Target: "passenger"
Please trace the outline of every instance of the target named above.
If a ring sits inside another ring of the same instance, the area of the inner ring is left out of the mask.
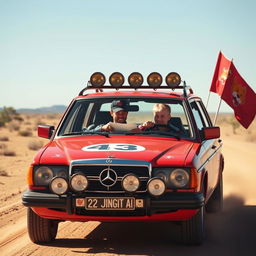
[[[171,116],[171,110],[170,106],[166,104],[158,103],[159,104],[155,104],[153,108],[154,122],[150,121],[147,121],[145,122],[141,125],[139,127],[140,130],[150,130],[150,129],[167,131],[169,130],[168,125],[169,120],[170,122]],[[163,125],[162,127],[159,125]],[[155,126],[158,125],[160,126]]]

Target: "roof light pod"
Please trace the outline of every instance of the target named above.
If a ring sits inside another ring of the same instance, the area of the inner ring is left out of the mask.
[[[174,88],[178,86],[179,86],[180,82],[181,82],[181,78],[179,74],[175,72],[172,72],[167,75],[165,81],[166,79],[166,83],[169,87]]]
[[[157,72],[152,72],[152,74],[151,72],[147,78],[147,81],[148,85],[155,88],[160,87],[160,86],[162,83],[162,76]]]
[[[101,87],[105,84],[106,80],[105,75],[100,72],[96,72],[92,74],[90,78],[90,81],[93,87],[97,87],[97,88]]]
[[[125,80],[123,75],[119,72],[116,72],[112,73],[109,79],[109,82],[112,86],[117,88],[122,86],[124,84],[124,80]]]
[[[140,87],[143,83],[144,80],[142,75],[138,72],[134,72],[130,74],[128,78],[128,83],[129,83],[131,87],[136,88]]]

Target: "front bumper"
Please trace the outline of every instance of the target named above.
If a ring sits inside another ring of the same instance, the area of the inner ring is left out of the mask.
[[[204,205],[204,195],[201,193],[186,193],[182,192],[176,193],[169,193],[157,198],[150,197],[149,195],[132,195],[137,199],[144,199],[144,208],[140,211],[139,215],[136,215],[135,211],[117,211],[95,212],[82,210],[83,212],[75,206],[75,199],[79,196],[72,194],[64,195],[60,196],[50,193],[35,192],[28,189],[23,195],[22,200],[23,205],[37,210],[40,216],[50,218],[56,218],[68,220],[77,220],[77,216],[79,220],[103,220],[105,215],[107,220],[115,220],[131,216],[136,219],[139,219],[143,217],[149,217],[158,214],[162,214],[175,213],[177,216],[182,209],[192,213],[197,211],[189,211],[190,210],[196,210]],[[124,195],[111,195],[114,197],[124,197]],[[95,194],[86,195],[86,197],[93,197]],[[39,212],[45,212],[46,216],[42,213]],[[44,210],[41,208],[48,208]],[[79,197],[85,197],[85,195]],[[106,196],[109,197],[108,193]]]

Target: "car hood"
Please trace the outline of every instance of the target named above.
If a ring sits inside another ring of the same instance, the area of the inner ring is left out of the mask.
[[[80,137],[73,137],[59,138],[52,141],[41,152],[36,162],[40,164],[58,164],[69,165],[71,161],[84,159],[113,158],[130,159],[148,161],[157,166],[162,165],[185,166],[189,153],[194,146],[193,142],[185,140],[179,140],[172,138],[157,137],[157,138],[137,136],[113,136],[109,138],[96,136],[82,136]]]

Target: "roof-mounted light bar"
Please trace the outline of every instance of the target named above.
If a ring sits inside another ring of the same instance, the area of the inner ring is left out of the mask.
[[[124,85],[125,77],[119,72],[115,72],[110,75],[109,80],[109,84],[104,84],[106,83],[106,79],[103,73],[99,72],[94,72],[91,76],[86,88],[85,88],[78,94],[83,96],[84,91],[88,89],[95,89],[98,91],[102,91],[102,89],[117,89],[115,90],[132,88],[136,90],[137,88],[150,89],[173,89],[171,90],[178,89],[188,89],[188,88],[183,80],[183,85],[180,85],[181,81],[181,78],[179,74],[175,72],[169,72],[165,78],[166,84],[162,85],[163,79],[160,73],[156,72],[150,73],[147,78],[147,84],[143,84],[144,80],[143,75],[138,72],[134,72],[129,75],[128,80],[128,84]]]

